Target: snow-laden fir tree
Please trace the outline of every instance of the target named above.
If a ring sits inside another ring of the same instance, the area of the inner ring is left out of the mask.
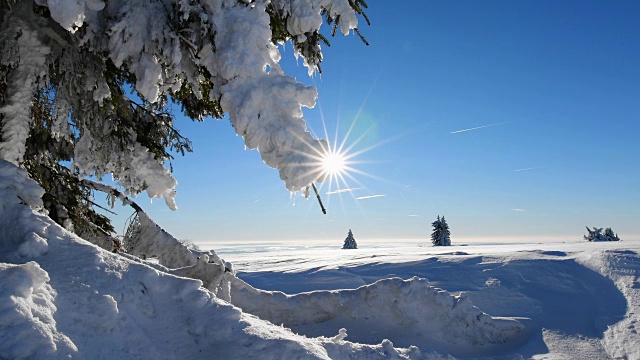
[[[96,189],[85,177],[102,178],[109,173],[126,194],[135,195],[145,190],[151,198],[163,198],[171,209],[175,209],[176,181],[170,173],[172,154],[190,152],[191,144],[175,127],[171,104],[177,104],[188,117],[201,121],[208,117],[221,118],[226,114],[237,134],[243,137],[247,148],[258,149],[264,163],[277,169],[288,190],[297,191],[320,179],[321,170],[314,171],[317,156],[327,149],[326,141],[315,139],[306,129],[301,107],[314,107],[317,89],[302,84],[284,73],[279,64],[281,56],[278,44],[292,43],[295,57],[301,57],[310,74],[319,70],[322,58],[321,43],[329,44],[320,31],[322,24],[330,24],[332,36],[339,29],[344,35],[357,30],[358,20],[366,6],[364,0],[274,0],[270,1],[224,0],[4,0],[0,5],[0,158],[21,166],[45,189],[45,206],[52,218],[68,228],[100,230],[106,234],[112,230],[107,218],[93,211],[92,192]]]
[[[609,241],[620,241],[620,239],[617,234],[611,229],[613,228],[606,228],[604,232],[604,235],[608,242]]]
[[[437,246],[451,246],[450,236],[450,232],[449,227],[446,221],[444,216],[438,216],[436,221],[432,222],[433,230],[431,237],[432,243]]]
[[[605,228],[603,234],[603,228],[599,228],[593,227],[593,230],[590,230],[587,226],[588,235],[583,236],[584,240],[591,241],[620,241],[620,239],[614,231],[610,228]]]
[[[342,249],[357,249],[357,244],[355,239],[352,233],[351,229],[349,229],[347,237],[344,241],[344,243]]]

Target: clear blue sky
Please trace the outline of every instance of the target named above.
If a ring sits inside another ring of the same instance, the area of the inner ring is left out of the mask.
[[[247,150],[226,119],[194,123],[182,118],[176,125],[193,141],[195,152],[174,161],[179,210],[171,213],[160,200],[150,205],[142,193],[137,200],[159,224],[180,238],[209,243],[248,240],[335,240],[339,245],[351,228],[360,244],[369,239],[428,239],[436,215],[445,215],[451,228],[453,244],[475,238],[516,239],[582,238],[585,226],[612,227],[623,239],[640,237],[640,1],[537,0],[525,1],[437,1],[369,2],[372,25],[359,27],[371,45],[367,47],[355,36],[337,36],[324,51],[323,74],[310,79],[301,63],[296,65],[290,45],[283,52],[283,67],[301,81],[319,88],[318,106],[304,112],[312,132],[323,136],[322,116],[331,135],[343,139],[349,127],[355,123],[347,145],[362,137],[352,151],[371,149],[352,159],[363,162],[353,166],[371,176],[355,174],[348,186],[359,189],[349,193],[327,195],[327,185],[320,190],[329,214],[323,215],[315,199],[292,198],[276,172],[262,163],[257,152]],[[386,195],[367,199],[355,198],[374,195]]]

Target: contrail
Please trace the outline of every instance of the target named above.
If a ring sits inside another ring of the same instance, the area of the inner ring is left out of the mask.
[[[523,168],[514,170],[514,172],[516,172],[532,170],[543,168],[543,166],[537,166],[539,167],[535,167]]]
[[[371,199],[372,198],[384,197],[388,195],[384,194],[379,194],[377,195],[363,196],[355,198],[355,200]]]
[[[342,193],[347,192],[351,192],[362,189],[363,188],[344,188],[346,189],[341,189],[333,191],[327,192],[324,194],[328,195]]]
[[[506,121],[508,122],[503,122],[492,124],[475,127],[451,132],[451,134],[453,134],[465,132],[479,129],[496,126],[504,124],[511,122],[512,121]]]

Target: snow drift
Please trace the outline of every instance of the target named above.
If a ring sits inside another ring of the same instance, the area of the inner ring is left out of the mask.
[[[160,359],[217,357],[274,359],[291,358],[354,358],[371,359],[394,358],[439,358],[437,342],[452,344],[439,348],[450,351],[457,342],[480,349],[484,344],[505,342],[518,335],[523,326],[514,321],[499,321],[481,312],[467,300],[430,287],[423,279],[406,280],[392,279],[351,291],[317,292],[293,296],[257,290],[237,279],[213,253],[186,260],[187,266],[171,270],[160,265],[153,266],[133,257],[112,254],[81,239],[54,223],[40,210],[42,189],[29,178],[24,170],[0,159],[0,277],[2,285],[0,289],[0,358],[156,358]],[[400,326],[409,326],[419,338],[419,331],[436,330],[443,334],[427,337],[435,343],[421,350],[416,347],[396,348],[391,341],[378,337],[365,339],[358,326],[378,326],[382,335],[391,334]],[[347,329],[337,329],[335,336],[312,338],[296,334],[287,328],[275,325],[267,320],[280,321],[285,325],[310,327],[317,321],[334,321],[337,325],[346,324]],[[204,288],[202,281],[180,277],[170,273],[198,273],[197,268],[208,283],[229,284],[228,298],[246,311],[230,304]],[[354,336],[370,344],[363,344],[346,341],[349,324],[353,324]],[[256,318],[251,312],[268,319]],[[322,307],[324,315],[316,315]],[[213,267],[220,271],[205,271]]]
[[[502,344],[517,337],[523,330],[523,324],[511,319],[495,319],[476,308],[464,294],[453,296],[447,291],[433,287],[424,279],[415,277],[407,280],[396,278],[384,279],[354,290],[320,291],[289,295],[283,293],[258,290],[239,280],[232,282],[232,303],[245,311],[276,324],[281,324],[305,335],[319,336],[328,325],[338,331],[342,328],[349,330],[349,339],[363,343],[376,343],[388,339],[397,345],[407,347],[412,345],[460,355],[468,350],[477,356],[494,344]],[[315,324],[325,323],[321,330]]]

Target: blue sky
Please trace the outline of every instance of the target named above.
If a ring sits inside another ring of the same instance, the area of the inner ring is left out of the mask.
[[[445,215],[451,228],[453,244],[479,238],[542,241],[553,239],[581,239],[585,226],[612,227],[623,239],[640,238],[640,145],[638,141],[640,126],[640,2],[634,1],[438,1],[369,2],[372,25],[359,27],[371,45],[367,47],[356,36],[331,38],[331,47],[324,49],[323,74],[310,79],[301,63],[297,65],[289,45],[284,49],[282,67],[302,82],[318,87],[319,96],[317,108],[304,110],[311,130],[324,137],[323,118],[330,136],[343,140],[351,126],[347,147],[358,139],[351,152],[365,151],[354,158],[354,168],[369,175],[353,173],[355,180],[347,180],[354,192],[328,195],[328,185],[320,189],[328,214],[323,216],[316,200],[290,195],[275,170],[263,165],[257,152],[244,149],[243,140],[235,135],[227,119],[195,123],[181,118],[176,124],[193,142],[195,152],[174,160],[179,210],[171,213],[160,200],[150,205],[142,193],[137,200],[161,226],[180,238],[209,243],[239,241],[298,240],[334,240],[340,245],[350,228],[360,244],[372,239],[414,239],[426,242],[431,230],[430,223],[439,215]]]

